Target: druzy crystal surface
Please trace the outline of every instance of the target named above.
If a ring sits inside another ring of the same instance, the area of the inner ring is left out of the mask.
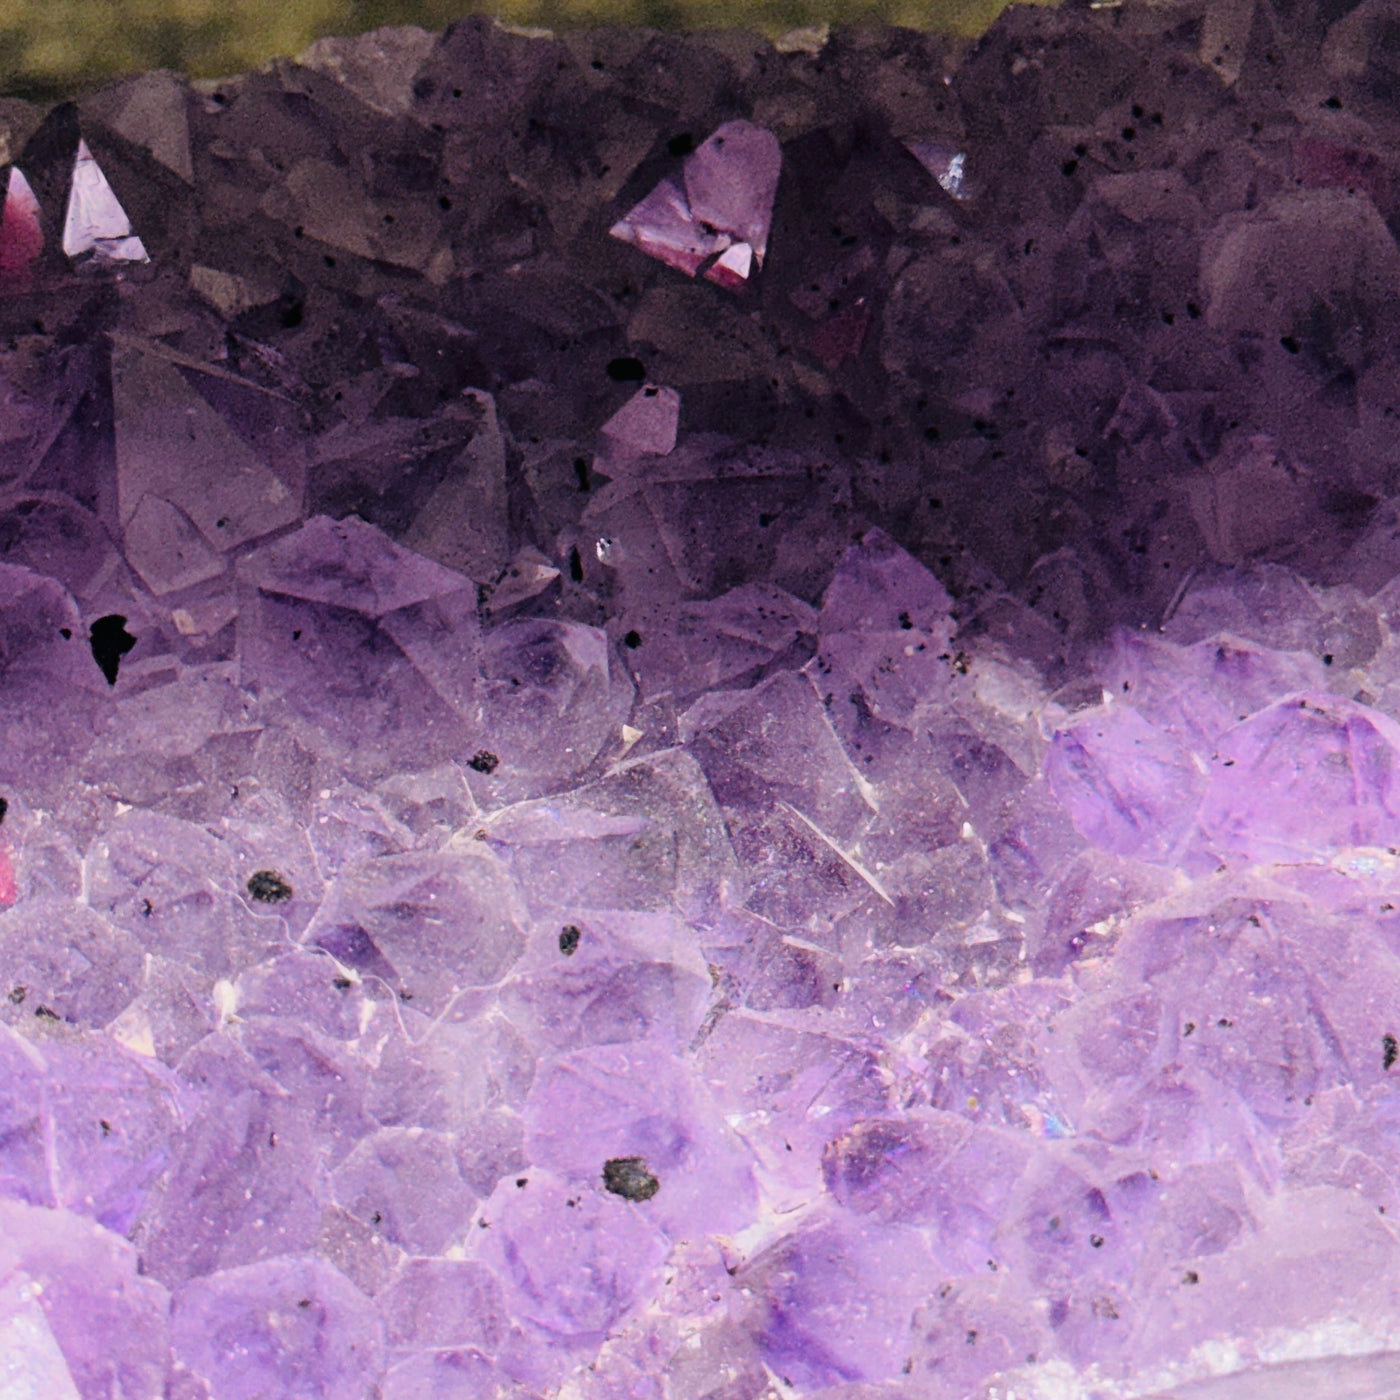
[[[0,1396],[5,1400],[858,1400],[1381,1400],[1400,1389],[1400,288],[1397,75],[1387,9],[1174,2],[1006,13],[975,46],[899,31],[796,35],[520,34],[471,18],[439,34],[387,29],[215,84],[154,72],[51,108],[0,100],[0,944]]]

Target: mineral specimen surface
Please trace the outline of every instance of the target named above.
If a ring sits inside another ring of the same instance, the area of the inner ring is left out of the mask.
[[[1400,1391],[1400,272],[1393,21],[1379,0],[1354,8],[1177,0],[1007,12],[975,46],[897,30],[761,39],[616,30],[533,37],[470,18],[439,34],[387,29],[215,84],[151,73],[57,106],[0,104],[0,734],[0,1396],[14,1400],[1380,1400]]]

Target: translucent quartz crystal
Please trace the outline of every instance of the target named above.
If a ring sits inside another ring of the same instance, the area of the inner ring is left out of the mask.
[[[15,280],[27,273],[42,249],[44,240],[40,219],[40,207],[26,178],[18,166],[11,166],[4,200],[0,207],[0,276]]]
[[[0,1394],[7,1400],[1238,1400],[1392,1395],[1400,1356],[1400,592],[1395,125],[1386,15],[1371,0],[1332,22],[1201,0],[1176,7],[1010,8],[975,46],[899,29],[788,37],[620,29],[533,36],[469,16],[440,34],[386,30],[213,83],[153,72],[49,108],[1,99],[0,332]]]
[[[99,260],[113,262],[146,262],[150,260],[140,239],[132,234],[129,218],[84,141],[80,141],[72,175],[71,190],[62,239],[63,250],[71,258],[90,252]]]
[[[184,1286],[174,1295],[171,1319],[172,1349],[178,1361],[192,1373],[210,1380],[210,1397],[239,1397],[272,1387],[316,1392],[330,1400],[357,1400],[368,1393],[383,1365],[383,1325],[367,1298],[329,1264],[316,1259],[275,1259],[202,1277]]]
[[[693,277],[708,258],[721,253],[704,276],[732,290],[746,284],[751,263],[761,268],[765,256],[781,162],[779,144],[774,134],[747,121],[725,122],[684,159],[683,189],[668,177],[609,231],[614,235]]]

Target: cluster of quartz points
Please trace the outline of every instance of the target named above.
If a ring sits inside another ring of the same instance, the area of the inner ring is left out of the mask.
[[[0,1396],[62,1400],[784,1400],[983,1400],[1386,1393],[1399,1351],[1400,1048],[1400,466],[1394,448],[1400,139],[1380,0],[1339,18],[1188,0],[1145,9],[1010,14],[958,65],[944,42],[907,33],[793,40],[607,32],[550,39],[465,20],[439,36],[390,30],[218,84],[153,73],[49,111],[0,100],[8,167],[0,232]]]
[[[523,614],[483,628],[475,585],[354,518],[317,518],[238,559],[231,657],[139,663],[130,616],[84,631],[71,594],[33,569],[1,568],[7,782],[0,918],[0,1373],[20,1394],[56,1397],[666,1397],[1050,1395],[1075,1376],[1124,1395],[1251,1364],[1350,1351],[1349,1368],[1382,1366],[1400,1299],[1394,1089],[1400,1019],[1400,704],[1400,597],[1311,590],[1276,566],[1197,582],[1162,632],[1119,631],[1085,681],[1049,695],[1034,668],[988,640],[961,647],[942,584],[879,530],[845,550],[816,608],[775,585],[748,584],[658,616],[645,636]],[[667,659],[662,689],[634,662],[654,650]]]

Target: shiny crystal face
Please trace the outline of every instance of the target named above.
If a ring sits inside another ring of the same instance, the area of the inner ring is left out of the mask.
[[[387,29],[212,85],[158,71],[52,106],[0,100],[0,608],[0,1396],[68,1400],[622,1400],[1040,1400],[1380,1396],[1395,1392],[1400,1199],[1400,737],[1396,128],[1384,18],[1366,6],[1325,20],[1212,0],[1204,8],[1009,10],[976,46],[900,30],[757,37],[622,30],[527,36],[474,16],[439,34]]]

